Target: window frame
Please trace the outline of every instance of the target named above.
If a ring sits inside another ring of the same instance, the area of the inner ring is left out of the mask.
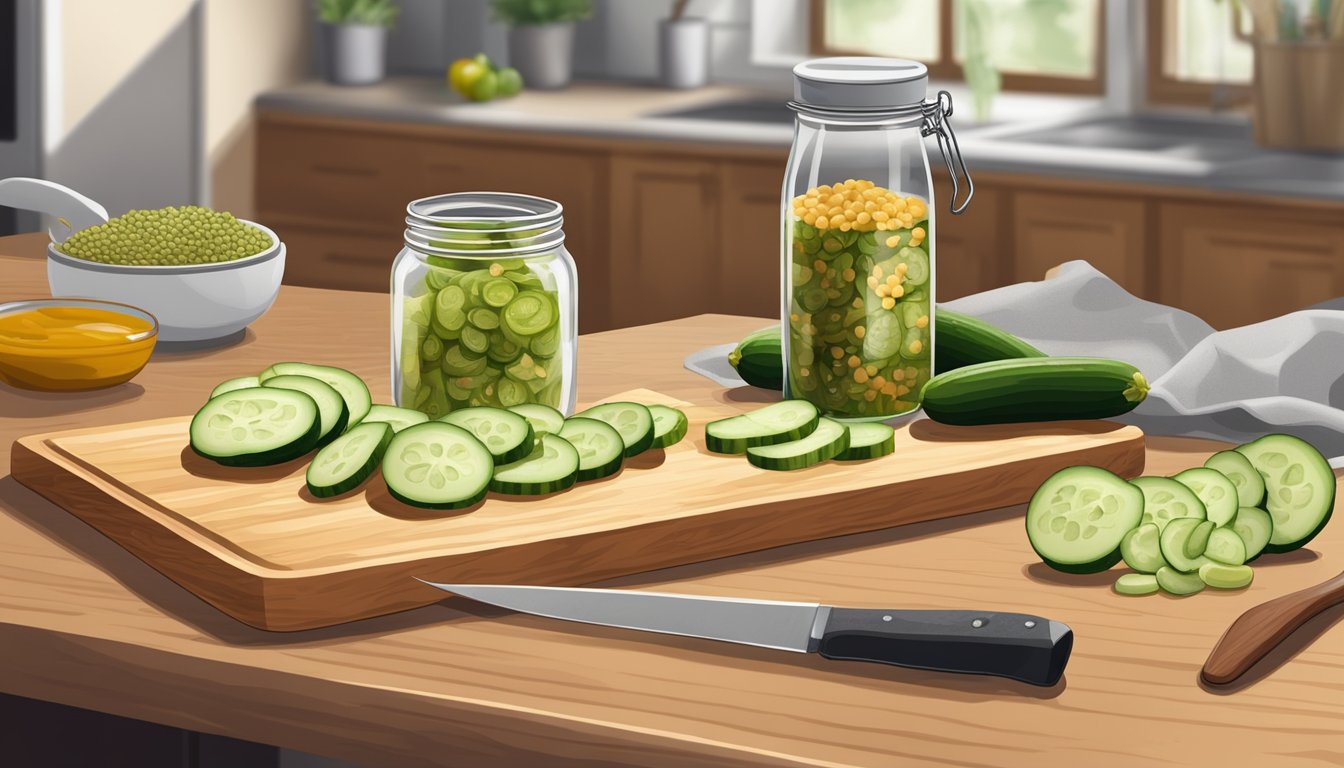
[[[1106,87],[1106,45],[1105,0],[1099,0],[1096,16],[1096,47],[1092,77],[1086,78],[1001,72],[1002,90],[1079,95],[1104,95]],[[953,0],[936,0],[938,4],[939,22],[939,61],[926,63],[931,79],[964,80],[963,67],[954,59]],[[812,55],[825,56],[872,56],[871,52],[832,48],[825,44],[825,7],[827,0],[809,0],[809,50]]]
[[[1146,81],[1146,102],[1151,105],[1214,108],[1216,99],[1223,98],[1226,106],[1245,107],[1251,103],[1252,89],[1250,83],[1208,82],[1185,81],[1168,75],[1165,70],[1165,56],[1168,38],[1167,34],[1172,6],[1165,0],[1146,0],[1144,7],[1147,48],[1145,57]]]

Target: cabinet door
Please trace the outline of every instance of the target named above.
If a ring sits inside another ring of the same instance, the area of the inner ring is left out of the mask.
[[[1148,258],[1145,203],[1137,199],[1116,197],[1023,192],[1013,195],[1014,249],[1017,281],[1041,280],[1049,269],[1069,260],[1084,259],[1134,295],[1147,296]]]
[[[781,195],[786,158],[777,162],[761,163],[725,162],[721,167],[722,214],[720,244],[717,255],[721,278],[718,300],[714,311],[742,315],[777,317],[781,310]]]
[[[719,247],[719,197],[718,168],[714,162],[679,158],[661,158],[618,155],[612,159],[611,208],[609,246],[611,251],[609,303],[613,327],[626,327],[712,312],[719,296],[722,274]]]
[[[936,267],[936,301],[947,301],[1003,285],[1012,281],[1012,245],[1002,234],[1000,221],[1004,194],[999,190],[978,184],[969,207],[960,215],[953,215],[946,206],[952,190],[946,174],[935,176],[938,209],[934,213],[934,236]]]
[[[1211,206],[1165,204],[1161,212],[1161,236],[1162,290],[1160,300],[1187,310],[1219,329],[1257,322],[1344,295],[1344,227],[1325,215],[1257,207],[1253,216],[1247,216],[1245,205]]]
[[[399,237],[342,232],[329,227],[314,228],[279,220],[270,223],[287,247],[284,283],[322,288],[382,292],[389,292],[392,261],[403,246]]]

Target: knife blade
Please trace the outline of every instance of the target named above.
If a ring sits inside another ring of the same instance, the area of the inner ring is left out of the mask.
[[[965,610],[853,609],[813,603],[699,596],[671,593],[539,586],[442,584],[421,580],[425,584],[472,600],[538,616],[619,628],[708,639],[802,653],[815,652],[828,659],[872,662],[939,671],[1000,676],[1040,686],[1053,686],[1062,675],[1074,644],[1072,630],[1063,623],[1027,614]]]

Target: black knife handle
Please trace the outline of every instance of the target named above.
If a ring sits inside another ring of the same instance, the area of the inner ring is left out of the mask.
[[[818,654],[830,659],[864,661],[951,672],[1002,676],[1041,686],[1053,686],[1061,676],[1072,650],[1073,634],[1068,625],[1031,615],[982,611],[944,610],[882,610],[831,608],[818,644]]]

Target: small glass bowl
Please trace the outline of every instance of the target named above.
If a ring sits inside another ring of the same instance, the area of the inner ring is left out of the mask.
[[[159,328],[157,318],[140,308],[113,302],[73,298],[53,298],[0,304],[0,381],[18,388],[52,392],[85,391],[106,388],[127,382],[140,372],[148,361],[156,344]],[[43,327],[36,323],[26,329],[12,329],[6,319],[16,314],[38,310],[81,310],[104,311],[150,323],[148,330],[130,331],[107,327],[89,329],[88,339],[74,339],[81,343],[59,344],[42,335]]]

